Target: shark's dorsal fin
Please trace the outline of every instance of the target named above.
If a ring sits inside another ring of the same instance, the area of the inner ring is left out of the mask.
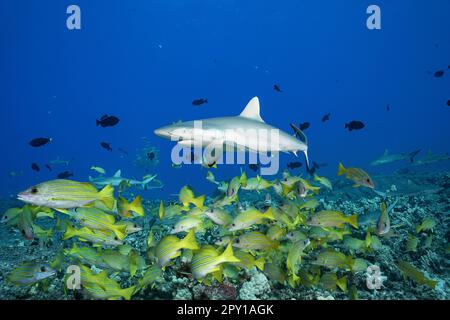
[[[243,117],[262,122],[264,122],[260,115],[260,106],[258,97],[253,97],[244,109],[240,114],[241,117]]]
[[[388,153],[388,149],[385,149],[384,155],[388,155],[389,151]]]
[[[120,169],[114,174],[114,177],[118,178],[116,177],[121,177],[121,170]]]

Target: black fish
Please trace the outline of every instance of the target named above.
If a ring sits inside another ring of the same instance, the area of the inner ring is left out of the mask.
[[[278,92],[282,92],[282,91],[279,86],[280,85],[275,84],[273,87],[274,90]]]
[[[297,169],[295,168],[300,168],[302,165],[302,163],[298,162],[291,162],[287,164],[287,167],[292,170]]]
[[[31,166],[32,170],[33,170],[37,172],[41,171],[40,170],[40,168],[38,164],[34,163],[33,162]]]
[[[100,119],[101,120],[96,120],[96,125],[104,128],[107,127],[111,127],[116,125],[119,123],[120,119],[114,116],[103,115]]]
[[[257,172],[259,168],[259,164],[249,164],[249,167],[252,171]]]
[[[444,71],[443,70],[439,70],[434,73],[434,77],[439,78],[443,76],[444,75]]]
[[[325,114],[322,118],[322,122],[325,122],[329,120],[330,118],[330,113]]]
[[[447,106],[450,106],[450,100],[447,101]]]
[[[46,164],[45,167],[50,171],[52,171],[52,169],[49,164]]]
[[[66,179],[73,176],[73,173],[68,171],[66,171],[59,173],[57,176],[57,178],[62,179]]]
[[[108,151],[112,151],[112,149],[109,143],[105,142],[101,142],[100,145],[105,149]]]
[[[386,107],[386,111],[389,112],[390,111],[390,107],[389,103]]]
[[[200,98],[202,99],[196,99],[192,101],[192,105],[197,106],[199,106],[203,104],[208,103],[208,100],[206,99]]]
[[[350,131],[355,130],[359,130],[364,128],[365,126],[363,122],[355,120],[345,124],[345,128],[349,130]]]
[[[147,156],[150,161],[152,161],[155,157],[155,153],[154,152],[151,152],[147,153]]]
[[[304,131],[310,127],[310,123],[308,122],[303,122],[305,123],[301,123],[299,126],[299,129],[303,131]]]
[[[50,138],[46,138],[40,137],[42,138],[36,138],[30,141],[29,144],[30,146],[35,147],[40,147],[45,145],[52,141],[51,140]]]

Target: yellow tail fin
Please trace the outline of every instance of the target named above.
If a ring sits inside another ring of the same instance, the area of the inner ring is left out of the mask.
[[[348,219],[348,223],[353,226],[353,227],[357,229],[358,227],[358,214],[355,214],[351,216]]]
[[[188,233],[185,238],[180,241],[180,248],[185,249],[195,250],[199,249],[199,247],[195,237],[195,230],[193,229],[191,229]]]
[[[144,216],[144,209],[142,205],[142,200],[141,196],[137,196],[130,204],[130,205],[129,209],[134,212],[138,215],[140,216]]]
[[[61,240],[66,240],[71,238],[77,235],[77,230],[70,225],[72,224],[67,224],[66,231],[64,234],[63,239]]]
[[[260,258],[256,260],[255,261],[255,265],[259,270],[264,271],[265,260],[264,258]]]
[[[276,220],[275,216],[274,216],[272,207],[269,207],[264,214],[265,219]]]
[[[160,220],[163,220],[164,216],[164,204],[162,200],[160,200],[159,212],[159,216]]]
[[[116,236],[117,236],[119,240],[123,240],[126,236],[127,235],[126,232],[127,225],[114,225],[114,229],[113,227],[112,230]]]
[[[197,207],[198,207],[198,208],[203,210],[204,209],[204,205],[205,195],[201,195],[201,196],[192,199],[192,203]]]
[[[338,167],[338,171],[337,175],[339,176],[346,173],[346,170],[342,164],[342,163],[339,162]]]
[[[347,290],[347,277],[345,276],[343,277],[339,279],[338,278],[336,283],[339,288],[344,292],[348,291]]]
[[[123,289],[120,289],[120,295],[126,300],[131,300],[131,296],[135,293],[136,286],[131,286],[131,287]]]
[[[243,172],[240,178],[240,182],[241,186],[246,187],[247,183],[247,177],[245,172]]]
[[[233,255],[232,244],[231,242],[230,242],[224,252],[220,255],[219,260],[223,262],[240,262],[240,260]]]
[[[108,209],[112,210],[114,206],[115,201],[114,196],[114,189],[111,185],[107,185],[99,192],[98,196],[100,201],[104,203]]]

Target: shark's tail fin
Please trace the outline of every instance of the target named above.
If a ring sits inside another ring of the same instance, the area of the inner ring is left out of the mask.
[[[156,178],[157,174],[153,175],[148,175],[144,177],[143,176],[142,186],[144,190],[147,190],[148,188],[148,184],[154,180]]]
[[[414,151],[409,154],[410,162],[413,163],[414,161],[415,156],[419,153],[420,153],[421,149],[417,149],[419,150]]]

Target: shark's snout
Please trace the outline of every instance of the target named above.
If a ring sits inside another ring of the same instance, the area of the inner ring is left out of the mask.
[[[169,131],[164,128],[159,128],[154,130],[155,135],[162,137],[166,137],[170,136]]]

